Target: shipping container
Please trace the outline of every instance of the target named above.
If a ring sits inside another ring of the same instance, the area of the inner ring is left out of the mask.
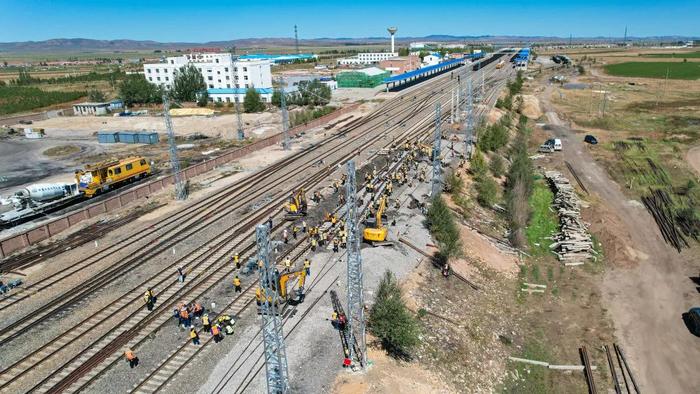
[[[138,132],[132,132],[124,131],[118,133],[118,138],[119,142],[130,144],[138,143]]]
[[[99,144],[100,143],[115,143],[119,142],[119,137],[117,132],[107,131],[100,131],[97,135]]]
[[[159,137],[158,133],[154,132],[144,132],[137,135],[138,143],[147,144],[155,144],[159,142]]]

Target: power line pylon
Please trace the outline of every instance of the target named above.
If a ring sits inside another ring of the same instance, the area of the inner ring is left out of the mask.
[[[185,200],[187,197],[187,191],[185,183],[181,173],[179,160],[173,128],[172,120],[169,113],[170,107],[170,103],[167,94],[163,94],[162,99],[163,100],[164,116],[168,138],[169,146],[169,152],[172,170],[174,179],[176,199],[179,200]]]
[[[432,160],[433,170],[432,183],[431,198],[435,198],[441,191],[441,141],[442,137],[441,128],[441,107],[439,102],[436,103],[435,122],[435,131],[434,142],[432,152]]]
[[[347,162],[346,197],[346,221],[348,228],[347,261],[347,284],[348,304],[347,329],[350,335],[349,345],[351,361],[358,360],[362,369],[366,367],[366,350],[364,306],[363,291],[363,279],[362,260],[361,256],[356,195],[356,186],[355,163],[353,159]]]
[[[465,134],[465,153],[466,159],[470,159],[472,154],[474,134],[473,104],[472,85],[471,78],[467,83],[467,108]]]
[[[245,139],[245,133],[244,133],[242,117],[240,109],[240,100],[236,99],[235,105],[237,120],[237,136],[238,140],[242,140],[241,141]]]
[[[277,305],[279,297],[277,286],[278,280],[278,273],[270,255],[269,234],[270,230],[267,224],[256,226],[256,240],[258,251],[258,259],[263,263],[259,270],[259,281],[263,297],[261,304],[262,330],[263,338],[268,394],[284,394],[290,391],[289,382],[288,367],[281,320],[278,314]]]

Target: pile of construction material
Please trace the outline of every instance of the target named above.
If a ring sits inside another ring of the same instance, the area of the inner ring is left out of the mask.
[[[555,196],[553,205],[559,215],[560,223],[560,232],[550,238],[555,242],[550,245],[550,250],[566,265],[580,265],[586,260],[594,257],[595,252],[593,248],[593,243],[586,224],[582,220],[580,214],[580,201],[572,185],[567,178],[560,173],[555,171],[546,171],[545,176],[550,183],[555,192]]]

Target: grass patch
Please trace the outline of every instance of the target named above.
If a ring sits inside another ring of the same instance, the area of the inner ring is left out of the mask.
[[[629,77],[656,78],[666,78],[668,69],[668,79],[674,79],[695,80],[700,78],[700,62],[627,62],[623,63],[607,65],[603,68],[605,68],[606,73],[616,76]]]
[[[688,58],[700,58],[700,51],[695,51],[693,52],[688,52],[674,53],[676,52],[668,53],[659,53],[643,54],[639,54],[640,57],[659,58],[679,58],[683,59]]]
[[[58,157],[71,155],[80,152],[81,148],[77,146],[73,145],[61,145],[46,149],[42,154],[49,157]]]
[[[535,183],[533,193],[529,200],[532,211],[532,216],[529,225],[526,230],[526,235],[531,252],[536,255],[546,255],[549,251],[549,240],[545,239],[557,231],[558,225],[556,214],[550,211],[550,207],[555,196],[543,181]]]
[[[550,370],[546,367],[510,361],[509,362],[509,375],[500,391],[503,393],[546,393],[557,392],[556,388],[550,386]],[[541,340],[537,339],[531,339],[523,345],[522,352],[516,357],[540,361],[550,361],[551,355],[549,351]]]
[[[0,115],[8,114],[27,111],[52,105],[76,100],[82,97],[86,96],[86,92],[78,92],[44,91],[38,88],[17,86],[0,86]]]

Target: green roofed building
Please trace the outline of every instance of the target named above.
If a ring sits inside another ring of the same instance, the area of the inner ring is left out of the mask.
[[[367,68],[358,70],[341,72],[336,77],[337,83],[339,88],[373,88],[383,83],[384,79],[390,76],[390,71],[385,71],[376,67]]]

